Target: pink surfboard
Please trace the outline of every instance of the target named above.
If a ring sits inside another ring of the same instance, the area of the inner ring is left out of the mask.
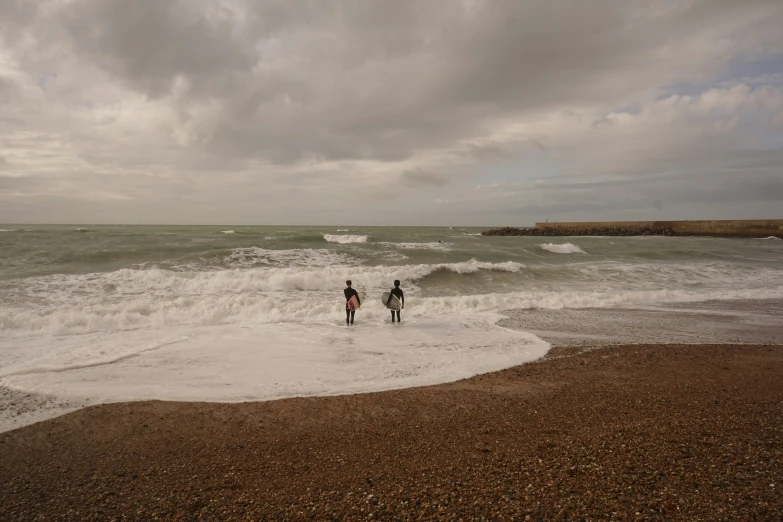
[[[352,296],[350,300],[347,303],[347,309],[354,311],[360,308],[360,304],[359,300],[357,300],[356,296]],[[363,302],[364,299],[363,292],[359,292]]]

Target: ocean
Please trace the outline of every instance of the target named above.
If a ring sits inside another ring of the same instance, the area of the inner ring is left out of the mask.
[[[0,400],[27,404],[0,417],[0,431],[89,404],[142,399],[244,401],[376,391],[452,381],[541,358],[551,345],[523,327],[508,328],[502,321],[509,310],[536,310],[539,315],[560,310],[626,309],[748,299],[781,299],[783,295],[783,240],[657,237],[483,237],[475,228],[208,226],[42,226],[0,225]],[[392,325],[379,296],[399,278],[406,296],[402,325]],[[344,280],[368,295],[350,328],[345,326]]]

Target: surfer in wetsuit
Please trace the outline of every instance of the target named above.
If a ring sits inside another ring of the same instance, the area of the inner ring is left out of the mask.
[[[400,281],[395,279],[394,284],[394,288],[390,292],[390,296],[386,303],[387,307],[392,296],[397,297],[401,304],[401,308],[404,308],[404,294],[400,286]],[[395,321],[395,314],[396,312],[397,323],[401,322],[399,310],[391,310],[392,322],[393,324]]]
[[[347,288],[344,289],[344,293],[346,300],[346,326],[353,324],[355,311],[351,306],[349,302],[351,298],[355,296],[358,303],[360,306],[361,301],[357,291],[351,287],[352,283],[351,279],[346,281]]]

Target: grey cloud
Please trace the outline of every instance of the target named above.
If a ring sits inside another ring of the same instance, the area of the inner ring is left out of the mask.
[[[440,187],[445,185],[449,182],[448,177],[440,173],[421,171],[415,171],[407,170],[402,173],[401,179],[402,183],[412,186],[423,186]]]
[[[63,15],[65,27],[69,30],[76,50],[113,74],[153,97],[167,95],[177,78],[181,76],[191,79],[196,87],[203,81],[213,81],[221,76],[248,70],[254,63],[252,46],[235,34],[236,21],[230,11],[217,12],[225,17],[212,17],[203,9],[193,9],[199,3],[180,1],[135,0],[130,2],[123,0],[89,0],[74,3]]]
[[[696,2],[691,9],[677,9],[672,15],[634,21],[638,6],[627,2],[494,2],[482,5],[469,17],[458,2],[341,2],[330,6],[309,2],[236,4],[247,10],[210,9],[214,4],[199,2],[92,0],[76,3],[62,15],[72,35],[76,51],[135,88],[154,97],[168,94],[179,76],[188,80],[188,90],[176,103],[182,112],[210,97],[221,105],[220,116],[214,123],[208,144],[217,154],[267,157],[276,163],[289,163],[312,157],[334,160],[373,158],[393,162],[409,157],[420,147],[442,147],[475,134],[493,119],[578,101],[606,102],[648,87],[648,76],[661,73],[657,68],[630,67],[658,51],[658,45],[672,46],[737,11],[733,3]],[[769,2],[758,1],[743,4],[743,10],[766,9]]]
[[[668,216],[672,213],[680,218],[693,217],[693,208],[713,208],[714,215],[730,210],[735,216],[740,208],[759,210],[778,207],[783,201],[783,170],[776,173],[739,169],[719,172],[696,170],[678,174],[648,178],[623,179],[590,183],[566,183],[532,187],[517,192],[522,196],[510,199],[497,200],[497,211],[531,216],[540,221],[546,216],[563,220],[588,218],[592,216],[606,216],[614,211],[616,218],[624,212],[645,212],[649,219],[660,219],[660,210],[665,208]],[[701,218],[709,219],[713,216],[701,214]],[[719,211],[715,205],[723,206]]]
[[[502,217],[536,208],[599,213],[616,198],[646,205],[704,198],[696,187],[716,183],[715,201],[753,202],[778,185],[762,185],[780,173],[768,170],[779,158],[761,153],[742,153],[747,135],[779,136],[765,118],[727,106],[726,125],[734,117],[749,130],[713,131],[709,116],[679,115],[648,129],[640,118],[638,134],[620,143],[619,124],[602,116],[626,106],[646,106],[675,81],[706,84],[719,73],[724,80],[734,60],[783,55],[783,41],[773,21],[783,19],[783,4],[766,0],[710,0],[642,2],[599,0],[592,2],[489,0],[469,2],[344,0],[339,2],[220,0],[81,0],[72,2],[8,0],[0,3],[0,51],[11,58],[8,72],[0,61],[0,143],[9,169],[28,179],[9,182],[18,190],[61,192],[70,199],[74,188],[94,186],[108,196],[120,194],[138,201],[175,201],[166,215],[193,221],[201,214],[193,202],[213,197],[218,209],[251,208],[260,200],[271,210],[286,201],[302,206],[301,216],[314,215],[314,206],[301,202],[306,193],[319,201],[318,211],[340,216],[325,203],[346,192],[372,202],[436,191],[441,199],[458,200],[470,177],[520,158],[542,157],[578,177],[527,190],[535,199],[469,200],[459,207],[476,215]],[[561,139],[559,127],[535,128],[557,117],[581,130]],[[751,171],[755,184],[737,187],[730,178]],[[500,131],[516,124],[530,127],[512,140]],[[16,81],[16,68],[31,81],[25,92]],[[44,90],[34,86],[37,78],[56,73]],[[22,144],[14,132],[37,131]],[[593,180],[612,178],[608,186]]]
[[[39,3],[27,0],[3,0],[0,4],[0,41],[5,40],[11,42],[15,42],[34,21],[39,10]]]

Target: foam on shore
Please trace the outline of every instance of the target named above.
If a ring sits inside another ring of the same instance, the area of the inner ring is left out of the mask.
[[[329,324],[267,324],[242,328],[223,326],[168,329],[166,339],[157,331],[138,330],[82,336],[44,336],[25,343],[25,356],[11,364],[5,364],[0,375],[0,385],[40,402],[40,396],[52,397],[70,404],[91,404],[148,399],[227,402],[268,400],[288,397],[360,393],[444,383],[517,365],[544,356],[550,345],[534,335],[497,326],[498,314],[477,314],[444,320],[414,319],[399,325],[364,323],[360,321],[352,327]],[[53,417],[63,412],[55,407],[29,417],[38,421],[48,411]],[[19,426],[0,415],[0,431]],[[9,347],[0,346],[4,353]]]

